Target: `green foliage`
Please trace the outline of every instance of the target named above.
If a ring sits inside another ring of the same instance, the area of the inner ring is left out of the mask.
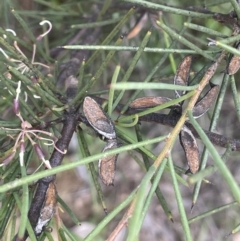
[[[238,175],[240,143],[239,127],[240,111],[238,89],[239,65],[240,7],[237,1],[191,1],[191,9],[188,1],[169,1],[167,6],[159,1],[129,0],[120,1],[30,0],[21,1],[1,0],[0,5],[1,20],[0,33],[0,117],[0,173],[1,177],[0,196],[0,240],[21,240],[26,239],[26,229],[30,240],[36,240],[36,229],[28,212],[32,210],[37,191],[42,179],[56,174],[58,180],[43,193],[46,197],[39,210],[35,210],[38,216],[47,204],[51,213],[47,227],[40,231],[40,240],[112,240],[123,233],[123,240],[223,240],[227,234],[235,235],[239,229],[239,215],[235,215],[239,208],[240,194]],[[188,127],[194,141],[198,139],[198,150],[201,156],[200,167],[197,173],[186,173],[187,160],[177,138],[183,129]],[[219,93],[214,106],[198,122],[191,112],[213,83],[219,85]],[[99,176],[96,161],[114,158],[120,153],[116,166],[114,186],[104,186]],[[67,189],[85,183],[77,189],[86,189],[89,199],[85,204],[82,196],[76,198],[71,192],[64,196],[64,182],[71,181]],[[191,70],[183,84],[178,80],[184,75],[184,67],[176,67],[190,53],[193,57]],[[83,237],[70,230],[72,226],[77,227],[82,222],[83,227],[88,221],[95,227]],[[137,108],[130,104],[138,98],[147,96],[169,98],[141,99],[148,107]],[[63,145],[58,145],[65,137],[62,130],[74,119],[71,134]],[[102,134],[103,119],[114,129],[114,137]],[[81,107],[86,96],[95,97],[94,106],[87,110]],[[77,144],[72,154],[65,154],[74,131]],[[54,153],[65,158],[63,162],[59,159],[56,165],[53,159]],[[79,167],[88,172],[77,177],[72,171],[79,174]],[[91,120],[91,110],[97,110],[92,116],[103,115],[98,119]],[[107,141],[109,150],[100,152],[104,145]],[[76,201],[81,208],[77,210],[71,205]],[[50,226],[56,231],[57,236],[48,231]],[[110,146],[114,138],[114,148]],[[41,35],[49,30],[46,36]],[[96,125],[100,118],[101,123]]]

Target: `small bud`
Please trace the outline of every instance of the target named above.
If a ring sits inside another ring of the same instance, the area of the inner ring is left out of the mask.
[[[36,142],[34,145],[34,149],[39,159],[44,160],[45,160],[45,158],[42,150],[38,144]]]
[[[14,157],[16,152],[14,150],[13,152],[3,159],[2,164],[0,166],[7,165],[12,161]]]

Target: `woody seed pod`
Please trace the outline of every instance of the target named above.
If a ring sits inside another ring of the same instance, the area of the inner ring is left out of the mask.
[[[233,75],[234,74],[239,70],[240,66],[240,57],[236,55],[234,55],[231,59],[229,63],[229,65],[227,71],[229,75]],[[238,44],[237,49],[240,50],[240,44]]]
[[[215,85],[208,91],[204,97],[197,102],[193,109],[192,113],[194,118],[198,118],[205,114],[209,109],[216,99],[217,95],[219,91],[219,86],[217,85]]]
[[[49,185],[47,192],[45,201],[41,210],[37,225],[36,226],[34,232],[35,230],[36,235],[40,235],[42,233],[44,226],[46,226],[56,212],[56,206],[57,202],[56,198],[57,196],[57,192],[55,184],[52,181]]]
[[[174,83],[175,85],[188,86],[188,80],[191,66],[192,60],[192,56],[186,56],[182,61],[178,67],[177,72],[174,78]],[[175,90],[175,92],[176,98],[180,97],[185,94],[185,91]]]
[[[108,116],[94,99],[90,97],[85,97],[83,105],[83,110],[86,117],[89,123],[98,133],[102,135],[108,139],[114,139],[116,138],[116,134],[115,130],[114,125],[111,120],[109,116]]]
[[[172,100],[172,99],[165,97],[141,97],[143,98],[138,98],[133,101],[129,106],[129,107],[134,108],[140,108],[138,109],[144,108],[155,107],[155,106],[163,104],[168,102]]]
[[[199,168],[200,157],[199,156],[199,151],[196,140],[191,131],[187,126],[183,126],[183,127],[180,133],[180,142],[185,152],[185,153],[189,167],[191,173],[193,173],[193,174],[197,172]]]
[[[115,173],[116,163],[117,158],[118,154],[115,154],[115,155],[104,157],[103,158],[99,160],[99,171],[100,177],[104,184],[110,186],[108,185],[113,185]],[[106,146],[103,151],[104,152],[114,149],[118,147],[118,144],[115,138],[114,140],[110,140],[108,141]]]

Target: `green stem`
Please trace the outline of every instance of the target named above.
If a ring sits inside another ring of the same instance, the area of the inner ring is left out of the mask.
[[[109,222],[122,210],[132,201],[135,196],[137,189],[136,189],[122,202],[121,203],[121,204],[111,212],[99,223],[98,224],[96,228],[83,240],[85,241],[89,241],[96,240],[96,237]]]
[[[188,222],[189,224],[201,219],[219,212],[224,210],[230,207],[237,206],[239,205],[239,203],[235,201],[233,202],[232,202],[228,204],[218,207],[203,213],[202,214],[192,218],[188,220]]]
[[[154,3],[148,1],[140,0],[124,0],[122,1],[128,2],[148,8],[162,11],[186,16],[191,17],[205,18],[209,18],[213,17],[213,13],[209,14],[204,13],[196,12],[191,11],[168,6]]]
[[[95,188],[96,189],[100,200],[104,211],[107,213],[107,209],[103,192],[101,187],[98,181],[98,175],[95,169],[94,163],[91,163],[87,164],[87,166],[90,171]],[[82,129],[78,128],[77,136],[79,145],[82,152],[83,158],[91,156],[90,152],[88,148],[88,144],[86,142]]]
[[[25,184],[22,187],[22,200],[21,211],[20,224],[18,234],[18,238],[21,239],[23,238],[25,233],[28,219],[29,200],[29,195],[28,186],[29,185]],[[21,170],[21,173],[22,177],[26,177],[27,175],[26,170],[26,166],[25,168],[24,161],[22,166],[20,166]]]
[[[230,0],[231,3],[237,15],[238,19],[240,19],[240,7],[238,1],[234,0]]]
[[[179,85],[160,83],[152,83],[134,82],[129,82],[125,83],[121,82],[122,83],[116,83],[111,85],[111,88],[124,90],[139,89],[153,89],[172,90],[182,90],[189,91],[197,89],[199,86],[200,85],[186,86]]]
[[[220,32],[210,29],[206,27],[191,23],[187,22],[185,22],[184,25],[185,26],[188,28],[202,32],[208,35],[211,35],[219,37],[228,37]]]
[[[147,198],[146,201],[145,207],[143,211],[144,213],[144,210],[147,211],[149,206],[152,199],[152,196],[154,193],[155,192],[159,202],[163,209],[165,213],[169,220],[173,220],[172,218],[172,214],[169,207],[167,202],[160,189],[158,186],[163,170],[165,170],[167,159],[164,159],[163,164],[162,164],[157,172],[156,176],[151,180],[152,184],[151,190],[150,190]],[[146,171],[147,170],[150,168],[151,164],[149,160],[147,155],[143,152],[141,152],[144,163]],[[138,125],[137,124],[135,128],[137,137],[138,142],[143,140],[140,130],[140,129]]]
[[[208,150],[212,156],[216,166],[217,166],[220,172],[224,178],[227,183],[232,194],[238,203],[240,203],[240,189],[236,181],[228,168],[222,160],[218,152],[213,145],[201,127],[193,117],[191,112],[189,110],[188,114],[190,121],[193,126],[201,138],[201,139]]]
[[[167,59],[168,55],[169,54],[164,54],[160,59],[158,62],[152,69],[145,79],[144,79],[143,83],[151,82],[154,75],[160,68],[163,64],[166,59]],[[125,113],[125,112],[128,108],[131,102],[135,99],[136,99],[139,94],[142,90],[136,90],[129,99],[121,111],[121,114]],[[171,43],[170,47],[173,48],[176,44],[177,41],[175,40]],[[185,28],[183,28],[180,33],[181,34],[183,34],[185,30]]]
[[[169,168],[170,168],[170,172],[172,179],[174,189],[177,203],[178,205],[179,212],[181,220],[181,221],[185,235],[185,237],[187,241],[191,241],[193,240],[191,234],[186,213],[184,206],[183,201],[178,183],[176,178],[176,174],[174,168],[173,162],[172,160],[171,153],[168,158]]]
[[[177,33],[170,28],[166,26],[166,25],[159,21],[155,22],[165,31],[173,38],[185,45],[191,49],[196,51],[199,54],[205,57],[206,58],[214,61],[214,58],[208,54],[206,53],[201,49],[194,44],[189,41],[182,36]]]
[[[76,215],[62,199],[58,194],[57,196],[57,201],[68,214],[69,216],[76,225],[80,225],[81,224]]]
[[[104,157],[110,156],[123,152],[138,148],[142,146],[148,145],[162,141],[165,137],[158,137],[153,139],[140,142],[114,149],[114,150],[109,151],[91,156],[75,162],[63,165],[50,169],[39,172],[13,181],[2,185],[0,187],[0,193],[5,192],[12,189],[35,181],[44,177],[50,176],[58,173],[61,172],[72,169],[80,165],[84,165],[94,161],[96,161]]]
[[[240,104],[239,95],[238,91],[236,87],[235,79],[234,75],[231,75],[230,78],[231,85],[233,96],[235,106],[238,118],[239,122],[240,120]]]
[[[122,19],[114,28],[104,40],[102,43],[102,45],[105,45],[110,43],[113,38],[114,38],[121,29],[122,27],[129,19],[135,12],[136,11],[135,8],[131,8],[127,13]],[[89,66],[97,56],[99,52],[100,51],[96,51],[89,59],[86,63],[86,66]]]
[[[224,98],[228,84],[229,75],[225,74],[223,78],[222,84],[219,93],[214,110],[212,119],[211,121],[209,130],[212,131],[214,131],[216,127],[217,123],[218,120],[220,115],[220,111],[221,111]],[[196,203],[200,190],[202,181],[198,181],[194,187],[193,197],[192,202],[192,208],[195,203]],[[204,148],[201,160],[200,171],[204,170],[206,166],[208,158],[208,154],[207,149],[205,146]]]
[[[113,106],[114,90],[112,87],[109,92],[108,105],[108,115],[111,116],[112,114]],[[120,65],[117,65],[114,72],[111,83],[111,85],[114,85],[117,81],[121,67]]]
[[[224,41],[219,42],[221,41],[219,41],[211,40],[210,45],[218,46],[223,49],[230,53],[231,53],[240,57],[240,51],[235,48],[228,45],[222,42]],[[239,38],[240,41],[240,35],[237,35]]]
[[[61,46],[61,48],[73,50],[102,50],[107,51],[111,50],[120,51],[131,51],[135,52],[139,50],[139,47],[129,46],[123,46],[103,45],[64,45],[66,46]],[[177,54],[175,53],[184,54],[198,54],[195,50],[181,49],[163,48],[159,48],[145,47],[143,51],[143,52],[162,53],[172,53]],[[220,51],[203,51],[206,53],[213,54]]]
[[[121,81],[121,83],[127,82],[131,75],[138,61],[142,54],[144,49],[149,41],[152,33],[150,32],[152,31],[148,31],[141,43],[138,50],[135,54],[132,60],[130,65],[127,70]],[[124,94],[124,93],[123,89],[120,93],[117,93],[115,92],[116,99],[113,105],[113,110],[116,107]]]
[[[115,19],[110,19],[102,21],[96,22],[87,23],[79,24],[71,25],[71,28],[76,28],[74,29],[78,28],[80,29],[87,28],[91,28],[100,27],[112,24],[117,23],[122,19],[122,15],[121,17],[113,18]]]
[[[193,184],[197,182],[194,189],[193,200],[193,205],[195,204],[199,193],[200,187],[197,186],[201,184],[197,184],[203,182],[202,181],[205,177],[210,175],[218,170],[219,169],[215,166],[210,166],[202,170],[201,168],[200,171],[195,174],[192,175],[188,177],[188,182],[191,184]],[[227,159],[232,152],[232,147],[230,144],[227,149],[223,155],[222,154],[222,159],[225,163],[227,160]],[[206,157],[207,156],[208,158],[208,155],[207,148],[205,152],[207,153]],[[202,167],[202,162],[201,165]]]
[[[141,224],[139,221],[142,215],[142,211],[145,204],[145,200],[147,193],[147,188],[153,176],[156,171],[156,167],[152,165],[149,169],[148,171],[143,178],[140,184],[138,193],[137,194],[136,199],[136,203],[134,209],[133,214],[130,220],[129,221],[128,232],[127,241],[133,241],[138,240],[138,236],[141,228]]]

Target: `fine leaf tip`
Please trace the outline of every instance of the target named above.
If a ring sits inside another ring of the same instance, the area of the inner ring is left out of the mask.
[[[108,209],[106,208],[102,209],[104,210],[105,215],[108,215]]]
[[[190,213],[192,214],[193,210],[195,206],[195,202],[192,202]]]
[[[172,217],[170,217],[170,220],[173,224],[174,222],[174,221]]]

